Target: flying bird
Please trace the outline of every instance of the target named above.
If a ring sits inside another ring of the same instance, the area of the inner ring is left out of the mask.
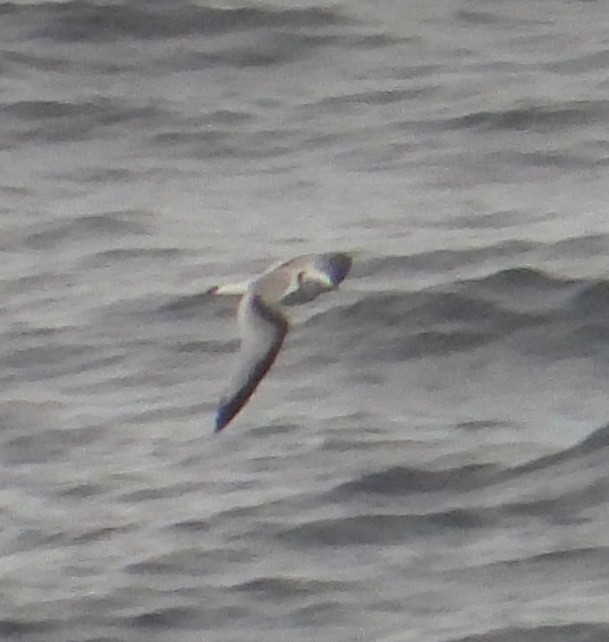
[[[275,361],[289,328],[288,320],[281,307],[309,302],[324,292],[336,289],[346,276],[352,265],[351,255],[342,253],[328,253],[301,256],[272,267],[257,277],[241,283],[212,287],[208,292],[215,295],[241,295],[237,314],[241,339],[238,367],[220,401],[216,416],[215,433],[224,429],[241,410]]]

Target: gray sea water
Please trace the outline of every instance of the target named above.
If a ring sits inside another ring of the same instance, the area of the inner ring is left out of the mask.
[[[0,5],[0,639],[34,642],[338,641],[421,642],[603,642],[609,639],[609,74],[609,14],[601,2],[562,0],[263,1],[72,0],[65,2],[5,2]],[[233,305],[202,294],[214,283],[242,278],[298,254],[330,250],[354,252],[354,268],[340,290],[300,309],[279,359],[246,408],[222,434],[213,436],[213,411],[239,348]]]

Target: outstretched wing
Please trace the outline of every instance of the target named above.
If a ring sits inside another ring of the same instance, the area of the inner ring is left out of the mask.
[[[288,321],[281,312],[265,303],[259,295],[250,292],[243,296],[239,306],[238,314],[241,336],[241,344],[238,368],[226,392],[221,399],[216,418],[215,432],[221,431],[235,416],[240,411],[270,368],[278,354],[288,330]]]

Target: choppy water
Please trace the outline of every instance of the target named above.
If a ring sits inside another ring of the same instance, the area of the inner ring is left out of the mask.
[[[0,515],[0,638],[43,642],[313,640],[403,642],[595,642],[609,639],[609,402],[608,166],[609,162],[609,15],[598,3],[570,1],[285,2],[83,1],[0,4],[0,253]],[[341,291],[303,309],[276,366],[241,415],[221,436],[212,436],[213,411],[238,346],[232,307],[201,295],[214,282],[250,274],[281,258],[329,249],[356,251],[354,269]]]

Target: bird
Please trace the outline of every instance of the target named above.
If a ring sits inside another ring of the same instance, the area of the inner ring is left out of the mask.
[[[352,256],[346,253],[306,254],[274,265],[258,276],[240,283],[212,287],[206,292],[215,296],[241,296],[237,313],[241,341],[237,367],[235,372],[219,402],[215,420],[215,433],[222,431],[243,408],[273,364],[281,348],[289,328],[289,322],[281,306],[291,306],[309,302],[326,292],[335,290],[346,277],[352,266]]]

